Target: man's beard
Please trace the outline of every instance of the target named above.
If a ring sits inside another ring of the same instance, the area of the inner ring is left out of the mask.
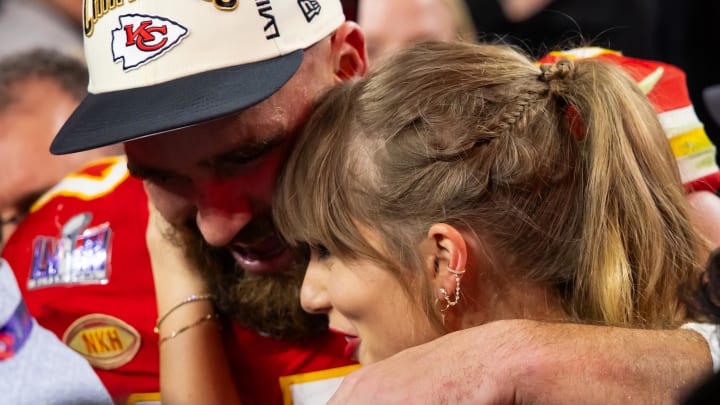
[[[217,309],[240,324],[261,334],[283,339],[305,340],[327,329],[327,317],[323,315],[312,315],[305,312],[300,305],[299,295],[308,260],[307,254],[300,252],[295,253],[292,263],[285,269],[268,274],[258,274],[244,270],[235,260],[228,249],[210,246],[203,238],[194,221],[190,223],[176,227],[173,235],[168,235],[173,241],[183,247],[188,257],[198,270],[207,284],[210,293],[214,294]]]

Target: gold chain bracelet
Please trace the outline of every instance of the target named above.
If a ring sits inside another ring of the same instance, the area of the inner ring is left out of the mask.
[[[165,320],[168,316],[179,308],[185,305],[193,302],[202,301],[214,301],[214,294],[203,294],[197,295],[193,294],[180,302],[167,311],[164,315],[159,318],[158,319],[154,328],[154,332],[159,335],[159,330],[160,326]]]
[[[179,329],[170,333],[170,334],[159,339],[158,344],[159,345],[166,341],[174,338],[186,331],[207,321],[219,319],[219,315],[216,313],[210,313],[200,318],[192,323],[182,327]]]

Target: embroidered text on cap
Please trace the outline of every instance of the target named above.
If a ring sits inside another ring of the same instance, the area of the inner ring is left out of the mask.
[[[83,13],[84,31],[85,37],[90,37],[93,35],[96,23],[104,16],[110,12],[110,11],[122,6],[125,4],[125,0],[84,0]],[[238,0],[203,0],[207,2],[212,1],[217,9],[224,11],[230,11],[235,10],[238,6]],[[128,3],[132,3],[137,0],[127,0]]]

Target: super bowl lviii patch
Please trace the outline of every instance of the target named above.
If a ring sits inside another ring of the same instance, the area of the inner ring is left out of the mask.
[[[31,267],[27,286],[29,290],[37,288],[61,285],[94,283],[99,284],[106,284],[109,280],[110,275],[111,231],[109,224],[105,223],[92,227],[88,227],[92,219],[92,214],[85,212],[73,217],[63,225],[59,236],[38,236],[33,242]]]
[[[102,369],[115,369],[128,363],[137,353],[141,344],[141,337],[138,331],[130,325],[119,319],[105,314],[89,314],[78,319],[70,325],[63,335],[62,339],[64,343],[87,359],[91,366]]]

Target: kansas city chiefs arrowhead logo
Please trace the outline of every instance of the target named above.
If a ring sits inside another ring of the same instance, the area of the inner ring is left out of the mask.
[[[146,64],[162,55],[181,42],[188,33],[188,29],[178,23],[162,17],[137,14],[126,14],[119,17],[120,27],[112,31],[112,43],[113,59],[116,63],[122,59],[124,71],[131,70]]]

